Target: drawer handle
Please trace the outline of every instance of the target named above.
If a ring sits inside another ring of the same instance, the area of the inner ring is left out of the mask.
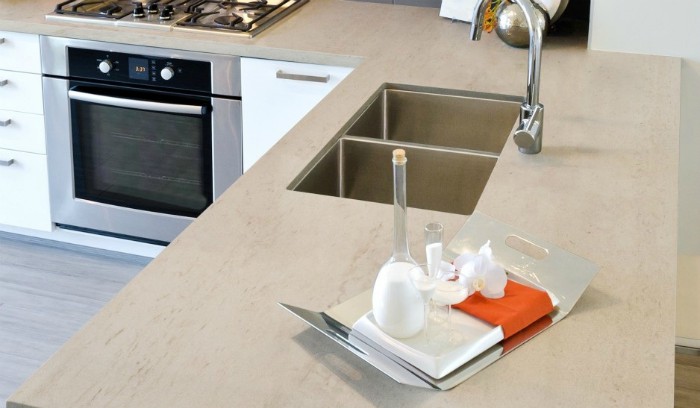
[[[8,84],[8,80],[6,79],[2,80],[0,80],[0,86],[4,86]]]
[[[2,127],[6,127],[11,124],[11,119],[7,118],[9,119],[4,120],[0,120],[0,126]]]
[[[321,76],[317,76],[300,74],[287,73],[279,69],[276,73],[276,78],[281,79],[294,80],[301,81],[314,82],[327,83],[330,79],[330,75]]]
[[[13,159],[4,160],[0,159],[0,166],[3,166],[8,167],[14,164],[15,162],[15,160]]]

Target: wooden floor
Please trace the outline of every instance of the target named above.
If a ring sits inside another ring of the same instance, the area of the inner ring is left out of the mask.
[[[125,256],[108,252],[61,244],[57,247],[45,241],[28,241],[24,238],[0,232],[0,407],[4,407],[6,399],[27,378],[149,262],[148,258]],[[700,356],[676,353],[676,371],[675,408],[700,408]]]
[[[694,353],[693,355],[676,352],[676,362],[675,373],[676,377],[675,384],[675,408],[696,408],[700,407],[700,354]]]
[[[151,259],[68,245],[30,239],[0,232],[0,407],[4,407],[8,396],[78,330],[133,277],[147,264]]]

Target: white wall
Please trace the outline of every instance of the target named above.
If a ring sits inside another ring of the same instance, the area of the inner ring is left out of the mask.
[[[591,0],[591,20],[589,34],[589,49],[682,57],[681,80],[681,114],[679,188],[679,238],[677,324],[677,343],[700,348],[700,1],[696,0]]]
[[[700,3],[696,0],[591,0],[591,25],[589,35],[589,45],[591,49],[683,57],[700,61],[700,27]]]

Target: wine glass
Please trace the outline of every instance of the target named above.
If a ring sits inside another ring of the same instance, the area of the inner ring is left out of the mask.
[[[419,292],[423,301],[424,309],[424,318],[423,327],[425,334],[426,342],[429,342],[428,331],[428,319],[430,302],[436,288],[438,282],[435,278],[431,276],[431,265],[427,264],[422,264],[416,266],[409,270],[409,277],[413,285]]]
[[[442,223],[432,222],[427,224],[424,229],[426,253],[426,263],[431,266],[430,272],[430,276],[434,278],[438,275],[442,258],[443,244],[443,227]]]
[[[459,273],[451,273],[437,280],[435,289],[433,295],[433,299],[438,305],[447,305],[447,328],[448,332],[452,333],[452,328],[451,315],[452,305],[460,303],[468,297],[469,293],[467,277]]]

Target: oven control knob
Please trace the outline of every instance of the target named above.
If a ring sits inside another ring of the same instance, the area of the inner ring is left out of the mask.
[[[101,72],[105,74],[110,72],[112,68],[112,64],[107,58],[99,63],[98,68],[100,71]]]
[[[160,71],[160,75],[162,79],[166,80],[166,81],[171,79],[174,77],[175,73],[174,69],[171,67],[165,67]]]

